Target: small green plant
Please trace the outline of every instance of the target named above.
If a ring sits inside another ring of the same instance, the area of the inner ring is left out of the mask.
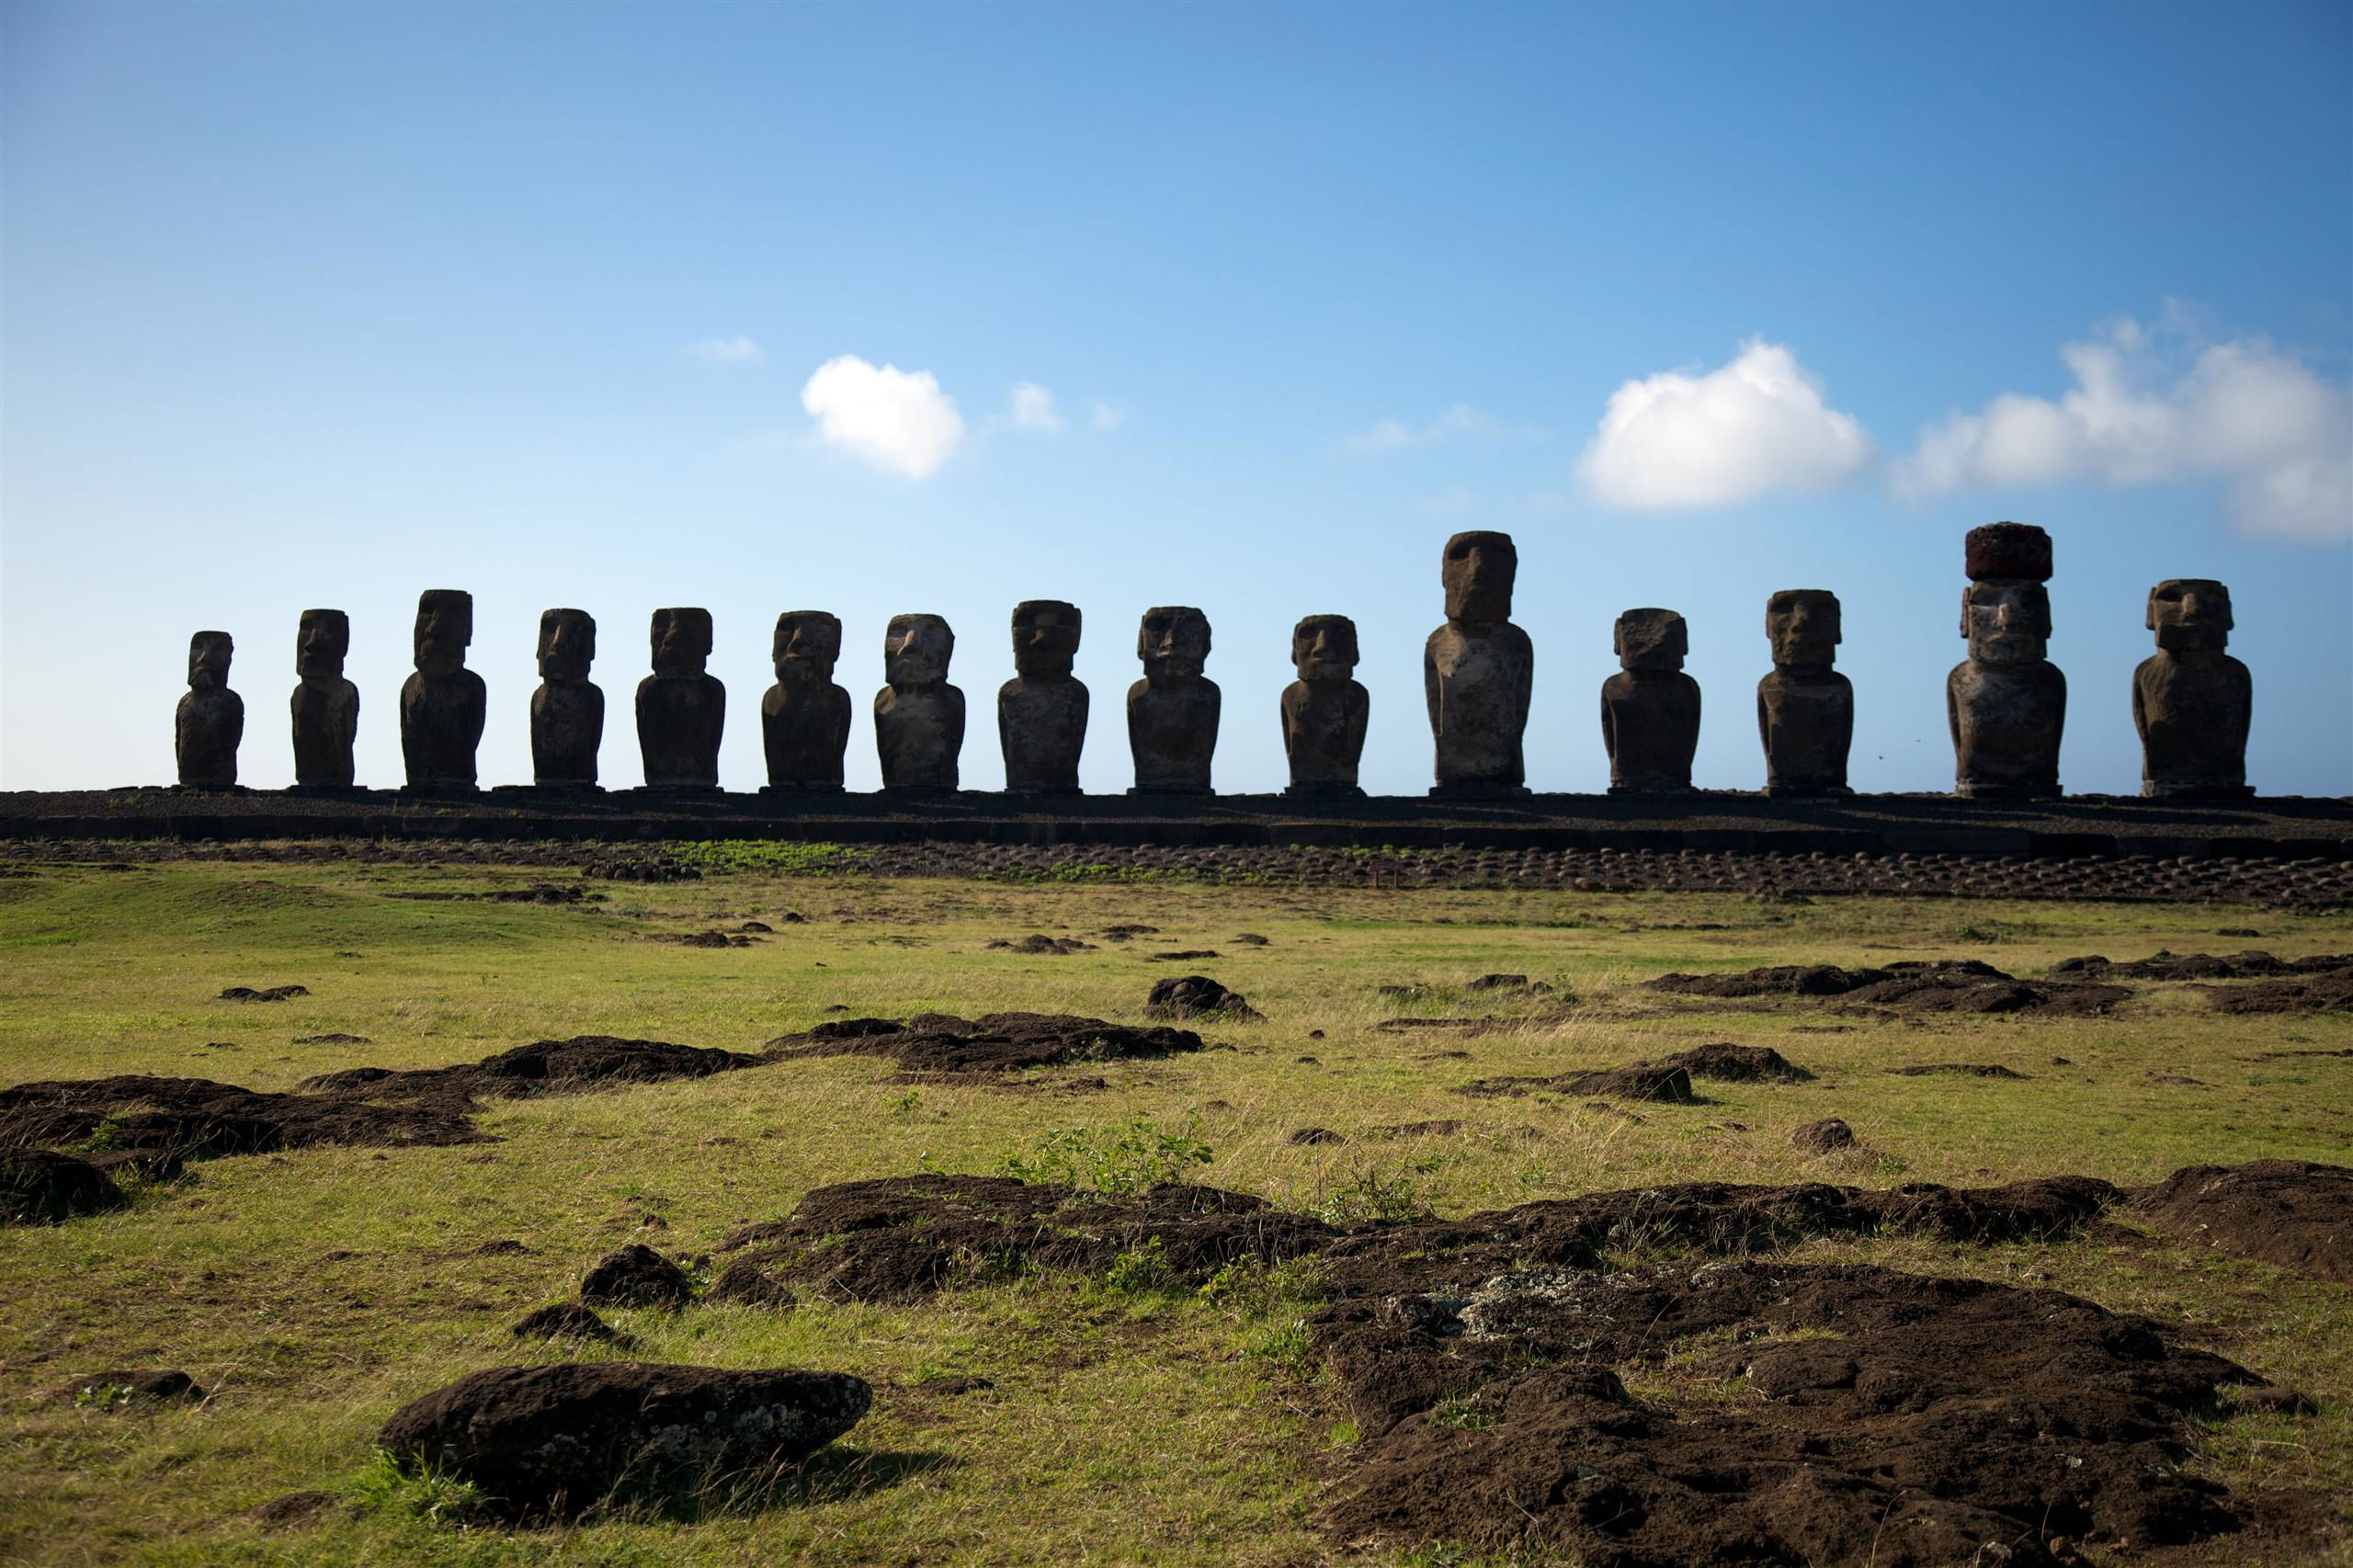
[[[111,1410],[127,1406],[134,1397],[134,1391],[127,1386],[111,1383],[94,1383],[75,1391],[72,1402],[77,1408],[88,1410]]]
[[[919,1109],[922,1099],[920,1090],[910,1088],[896,1097],[892,1104],[894,1114],[902,1118],[911,1117]]]
[[[1296,1376],[1305,1377],[1312,1369],[1311,1335],[1304,1320],[1293,1319],[1287,1322],[1266,1325],[1245,1337],[1241,1352],[1245,1358],[1271,1363]]]
[[[1391,1221],[1420,1218],[1430,1211],[1410,1167],[1386,1173],[1377,1162],[1354,1165],[1346,1183],[1324,1191],[1315,1205],[1315,1212],[1328,1223],[1342,1224],[1364,1221]],[[1425,1173],[1433,1166],[1418,1163]]]
[[[1129,1249],[1117,1256],[1106,1270],[1103,1282],[1106,1293],[1117,1297],[1133,1297],[1155,1291],[1167,1285],[1169,1272],[1160,1237],[1154,1234],[1141,1247]]]
[[[353,1507],[363,1512],[411,1519],[435,1526],[463,1524],[483,1510],[492,1498],[438,1458],[404,1461],[379,1447],[345,1488]]]
[[[671,857],[699,870],[713,872],[758,872],[793,876],[825,876],[858,871],[870,851],[833,843],[765,840],[718,840],[704,842],[672,842],[662,846]]]
[[[1438,1424],[1454,1430],[1475,1431],[1485,1430],[1496,1425],[1497,1416],[1492,1412],[1465,1400],[1457,1399],[1443,1402],[1431,1410],[1431,1419]]]
[[[67,1153],[94,1153],[111,1152],[119,1149],[121,1125],[111,1117],[102,1118],[80,1141],[63,1146]]]
[[[1026,1151],[1008,1154],[1000,1162],[1001,1173],[1029,1184],[1066,1187],[1084,1199],[1131,1195],[1184,1178],[1194,1165],[1209,1164],[1214,1156],[1211,1146],[1198,1137],[1198,1119],[1189,1119],[1181,1130],[1165,1129],[1147,1114],[1138,1114],[1123,1126],[1108,1129],[1059,1128],[1049,1131]]]
[[[1285,1312],[1319,1303],[1328,1297],[1329,1284],[1320,1265],[1311,1258],[1297,1258],[1271,1265],[1255,1255],[1237,1258],[1221,1267],[1195,1293],[1205,1303],[1242,1315]]]
[[[1363,1436],[1359,1425],[1352,1420],[1344,1419],[1336,1423],[1329,1430],[1325,1438],[1325,1448],[1339,1449],[1356,1446],[1362,1441]]]

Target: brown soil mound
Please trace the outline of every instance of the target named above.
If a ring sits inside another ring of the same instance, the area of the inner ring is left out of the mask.
[[[813,1189],[786,1221],[742,1228],[725,1238],[722,1250],[741,1253],[712,1285],[712,1299],[758,1302],[798,1285],[829,1300],[883,1302],[913,1301],[942,1289],[1018,1273],[1027,1266],[1101,1273],[1120,1255],[1155,1244],[1167,1278],[1198,1285],[1222,1266],[1244,1256],[1278,1261],[1317,1250],[1340,1233],[1320,1221],[1271,1209],[1256,1198],[1203,1187],[1166,1184],[1137,1196],[1094,1199],[1067,1188],[1003,1178],[928,1174],[842,1184]]]
[[[642,939],[698,949],[717,949],[747,948],[758,939],[752,936],[712,929],[696,933],[647,933]]]
[[[107,1173],[88,1160],[45,1149],[0,1148],[0,1223],[16,1224],[54,1222],[118,1207],[125,1201],[124,1195]]]
[[[1943,1074],[1954,1074],[2000,1079],[2023,1079],[2029,1076],[1999,1064],[1955,1062],[1912,1063],[1888,1070],[1893,1075],[1923,1076]]]
[[[1005,1072],[1084,1062],[1159,1058],[1204,1049],[1199,1036],[1190,1031],[1158,1026],[1132,1027],[1079,1016],[1000,1013],[972,1020],[943,1014],[920,1015],[904,1024],[883,1019],[844,1019],[769,1041],[765,1054],[770,1058],[853,1054],[886,1056],[909,1072],[960,1074]]]
[[[1189,975],[1154,983],[1148,995],[1145,1011],[1147,1017],[1187,1019],[1206,1018],[1235,1022],[1262,1022],[1265,1018],[1240,995],[1208,976]]]
[[[1734,973],[1663,975],[1646,983],[1649,988],[1675,994],[1729,998],[1785,995],[1840,998],[1850,1004],[1880,1006],[1904,1013],[1958,1012],[1993,1014],[2018,1013],[2073,1017],[2101,1016],[2131,994],[2126,988],[2077,982],[2024,982],[1974,959],[1898,962],[1881,968],[1843,969],[1834,966],[1775,966]]]
[[[580,1300],[586,1306],[672,1307],[684,1305],[692,1296],[692,1286],[687,1275],[676,1265],[647,1246],[632,1244],[611,1253],[589,1269],[581,1282]]]
[[[168,1403],[201,1403],[210,1394],[184,1371],[174,1369],[118,1369],[99,1372],[77,1379],[59,1392],[63,1399],[88,1407],[123,1406]]]
[[[108,1147],[193,1159],[328,1144],[384,1145],[444,1145],[475,1142],[481,1138],[464,1113],[443,1105],[382,1105],[344,1095],[261,1093],[202,1079],[124,1075],[102,1079],[36,1082],[0,1091],[0,1149],[77,1144],[90,1139],[103,1125]]]
[[[540,1308],[513,1324],[509,1332],[514,1338],[528,1340],[572,1338],[610,1343],[625,1349],[635,1342],[632,1336],[615,1330],[589,1307],[572,1303],[562,1303]]]
[[[277,1002],[309,995],[308,988],[299,984],[290,984],[259,989],[244,986],[231,986],[219,994],[219,1000],[258,1003]]]
[[[2208,987],[2203,991],[2210,1007],[2231,1015],[2268,1015],[2325,1012],[2353,1012],[2353,969],[2296,980],[2269,981],[2231,987]]]
[[[1323,1516],[1335,1538],[1531,1547],[1611,1566],[1836,1562],[1918,1568],[1965,1562],[2056,1563],[2052,1537],[2156,1546],[2201,1539],[2235,1527],[2222,1487],[2183,1472],[2198,1412],[2222,1384],[2262,1381],[2222,1358],[2168,1344],[2151,1324],[2062,1294],[1855,1266],[1805,1267],[1749,1260],[1704,1266],[1654,1265],[1612,1274],[1523,1267],[1467,1288],[1341,1301],[1313,1320],[1352,1414],[1369,1437],[1350,1487]],[[1646,1381],[1643,1397],[1630,1395],[1620,1369]]]
[[[2263,1260],[2324,1279],[2353,1285],[2353,1168],[2296,1161],[2263,1160],[2234,1167],[2188,1166],[2133,1197],[2132,1207],[2166,1233],[2237,1255]]]
[[[1006,950],[1026,955],[1064,955],[1093,949],[1094,945],[1074,937],[1054,937],[1039,933],[1018,938],[995,938],[984,944],[988,949]]]
[[[695,1078],[764,1064],[763,1056],[663,1042],[604,1036],[583,1036],[516,1047],[472,1062],[435,1069],[395,1070],[368,1066],[322,1074],[304,1080],[298,1087],[307,1093],[358,1095],[370,1099],[432,1100],[457,1103],[477,1096],[510,1098]]]
[[[2326,973],[2353,968],[2353,954],[2318,955],[2285,961],[2265,951],[2250,949],[2228,957],[2198,953],[2179,955],[2163,950],[2144,960],[2117,964],[2098,954],[2063,960],[2052,966],[2051,974],[2088,977],[2168,980],[2230,980]]]
[[[1790,1138],[1792,1145],[1808,1153],[1821,1155],[1852,1147],[1856,1142],[1851,1127],[1843,1119],[1831,1118],[1802,1124],[1793,1130]]]
[[[1687,1103],[1694,1101],[1689,1074],[1682,1066],[1637,1064],[1624,1068],[1582,1072],[1553,1076],[1504,1076],[1480,1080],[1459,1087],[1458,1092],[1477,1097],[1522,1096],[1544,1092],[1579,1097],[1609,1096],[1639,1100]]]
[[[1661,1068],[1681,1068],[1691,1077],[1728,1082],[1760,1082],[1790,1083],[1813,1080],[1814,1074],[1788,1061],[1771,1047],[1745,1047],[1727,1042],[1714,1042],[1669,1055],[1650,1065]]]
[[[1182,949],[1155,951],[1142,955],[1146,961],[1186,961],[1218,959],[1222,956],[1216,949]]]

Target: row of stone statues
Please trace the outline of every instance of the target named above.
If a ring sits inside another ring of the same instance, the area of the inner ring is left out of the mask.
[[[1959,793],[1975,798],[2056,796],[2065,679],[2047,659],[2052,541],[2041,528],[2002,522],[1970,531],[1961,630],[1970,654],[1947,678]],[[1509,619],[1518,558],[1509,535],[1483,531],[1454,535],[1442,557],[1447,620],[1427,639],[1423,667],[1438,797],[1493,798],[1526,795],[1523,744],[1532,687],[1533,644]],[[2159,583],[2147,608],[2159,652],[2135,669],[2131,710],[2144,747],[2144,795],[2243,797],[2252,680],[2223,650],[2232,623],[2227,588],[2208,579]],[[1766,611],[1774,667],[1756,688],[1768,795],[1844,795],[1853,722],[1852,686],[1833,666],[1841,638],[1839,600],[1824,589],[1775,592]],[[1614,641],[1621,669],[1601,687],[1600,714],[1614,793],[1688,792],[1701,717],[1701,688],[1683,669],[1688,633],[1680,613],[1646,607],[1619,616]],[[1221,715],[1221,691],[1205,675],[1211,628],[1199,608],[1163,606],[1144,612],[1136,648],[1144,671],[1125,699],[1137,795],[1208,795]],[[1033,599],[1012,612],[1015,676],[998,691],[998,731],[1009,793],[1075,795],[1090,699],[1072,671],[1083,624],[1076,606]],[[415,670],[401,689],[399,725],[410,788],[472,790],[486,708],[483,681],[463,663],[473,628],[470,594],[432,589],[421,596],[413,636]],[[771,651],[777,680],[760,701],[769,791],[841,790],[852,703],[832,676],[841,651],[841,622],[826,611],[798,610],[779,617]],[[955,635],[940,616],[900,615],[885,632],[886,680],[872,707],[884,789],[910,792],[956,790],[966,719],[963,693],[947,680]],[[1354,798],[1370,709],[1352,619],[1316,614],[1298,622],[1280,712],[1292,796]],[[656,609],[650,628],[653,672],[635,689],[635,720],[646,785],[654,790],[716,790],[726,691],[706,670],[713,628],[705,608]],[[597,788],[604,697],[589,678],[597,629],[585,611],[557,608],[542,614],[530,713],[534,784],[551,790]],[[344,611],[314,608],[301,615],[291,712],[298,789],[351,789],[360,697],[342,672],[350,635]],[[244,704],[226,686],[233,646],[226,632],[196,633],[176,727],[180,782],[190,787],[233,786]]]

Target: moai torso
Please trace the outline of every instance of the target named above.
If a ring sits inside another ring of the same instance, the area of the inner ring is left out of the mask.
[[[1776,668],[1758,682],[1756,701],[1759,733],[1768,765],[1767,794],[1845,794],[1853,722],[1853,698],[1850,681],[1831,667],[1840,638],[1840,607],[1835,596],[1821,590],[1784,590],[1770,597],[1768,608],[1768,629]]]
[[[1454,535],[1446,547],[1443,568],[1448,619],[1427,640],[1424,661],[1426,701],[1434,741],[1434,776],[1438,793],[1525,793],[1524,734],[1532,690],[1533,650],[1527,634],[1508,620],[1517,567],[1516,550],[1509,536],[1491,531]]]
[[[894,616],[886,633],[886,665],[891,682],[875,697],[873,711],[884,789],[953,792],[960,785],[959,760],[967,714],[962,692],[946,680],[953,648],[953,634],[944,619],[928,615]]]
[[[195,788],[232,788],[237,781],[237,756],[244,723],[243,699],[227,687],[233,642],[226,632],[200,631],[191,639],[188,664],[188,689],[176,708],[175,745],[177,780],[182,786]]]
[[[778,681],[764,694],[761,705],[763,743],[770,789],[834,791],[843,789],[845,755],[851,721],[851,698],[832,677],[840,652],[841,627],[837,618],[821,611],[789,611],[779,618],[771,651]]]
[[[1007,791],[1029,793],[1078,793],[1078,773],[1089,712],[1089,692],[1071,673],[1081,633],[1081,618],[1076,607],[1062,601],[1024,601],[1014,612],[1012,627],[1017,676],[999,688],[997,716]]]
[[[1677,792],[1688,790],[1701,717],[1700,687],[1681,667],[1688,639],[1683,617],[1670,610],[1645,608],[1627,611],[1618,619],[1616,641],[1623,669],[1605,682],[1601,691],[1601,722],[1611,768],[1611,792]]]
[[[725,713],[725,687],[704,669],[713,642],[710,612],[689,607],[654,610],[649,631],[654,672],[639,683],[635,695],[636,720],[646,787],[655,789],[716,790]]]
[[[2067,693],[2063,674],[2045,657],[2051,624],[2046,582],[2051,573],[2050,538],[2039,528],[2001,522],[1970,531],[1967,548],[1971,585],[1964,596],[1961,631],[1970,645],[1970,657],[1949,673],[1947,685],[1949,722],[1956,754],[1956,790],[1966,798],[2043,797],[2059,795],[2059,759]]]
[[[1128,688],[1126,709],[1135,780],[1131,794],[1207,794],[1212,792],[1212,764],[1221,715],[1222,691],[1201,673],[1211,647],[1211,628],[1204,614],[1192,607],[1157,607],[1146,612],[1140,626],[1139,649],[1146,675]]]
[[[1299,622],[1293,636],[1293,658],[1299,678],[1285,688],[1280,699],[1282,730],[1290,774],[1289,794],[1352,797],[1362,795],[1358,780],[1369,717],[1369,693],[1351,675],[1358,660],[1356,629],[1347,616],[1312,616]]]
[[[471,594],[457,590],[429,590],[421,596],[415,634],[416,669],[403,686],[400,699],[401,734],[407,782],[411,789],[473,789],[476,778],[476,754],[485,721],[486,689],[481,677],[462,665],[472,634]]]
[[[2136,666],[2133,679],[2132,713],[2143,749],[2144,796],[2234,798],[2254,793],[2245,781],[2245,747],[2251,725],[2252,679],[2245,665],[2223,651],[2234,624],[2228,589],[2218,581],[2181,579],[2159,583],[2151,592],[2146,626],[2156,633],[2160,651]]]
[[[302,611],[298,631],[297,665],[300,681],[290,696],[290,710],[296,786],[301,788],[336,789],[352,787],[355,779],[354,750],[361,701],[357,686],[342,675],[349,637],[347,619],[344,611],[322,608]]]
[[[596,624],[592,617],[578,609],[556,608],[542,612],[537,658],[542,681],[531,697],[529,709],[534,784],[550,789],[592,789],[597,784],[599,754],[605,719],[605,699],[602,691],[587,678],[595,654]]]

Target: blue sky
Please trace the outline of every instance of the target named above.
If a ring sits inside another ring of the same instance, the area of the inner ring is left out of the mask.
[[[1842,595],[1859,788],[1949,789],[1941,681],[1961,653],[1961,534],[1995,517],[2040,523],[2056,540],[2053,656],[2072,683],[2062,779],[2078,791],[2138,788],[2128,696],[2149,585],[2173,575],[2227,580],[2257,694],[2249,776],[2269,793],[2353,790],[2353,6],[42,6],[0,7],[0,782],[16,789],[165,782],[188,631],[233,633],[248,783],[287,783],[295,618],[311,604],[352,613],[363,780],[399,781],[396,704],[419,589],[470,587],[491,709],[483,781],[525,782],[537,613],[569,604],[598,617],[608,785],[640,778],[628,707],[655,606],[709,606],[731,705],[722,781],[761,782],[756,708],[777,611],[824,607],[845,620],[853,789],[877,781],[868,708],[890,614],[946,614],[972,710],[967,786],[1002,781],[992,715],[1016,599],[1079,602],[1095,714],[1082,778],[1097,791],[1131,781],[1121,710],[1142,609],[1189,602],[1209,611],[1225,699],[1220,788],[1278,788],[1290,626],[1313,611],[1357,618],[1374,704],[1364,781],[1380,793],[1427,786],[1419,648],[1440,617],[1438,549],[1456,528],[1510,529],[1538,666],[1528,756],[1538,789],[1597,790],[1608,778],[1596,710],[1620,608],[1682,609],[1707,706],[1696,781],[1748,790],[1763,780],[1752,709],[1769,590],[1824,586]]]

